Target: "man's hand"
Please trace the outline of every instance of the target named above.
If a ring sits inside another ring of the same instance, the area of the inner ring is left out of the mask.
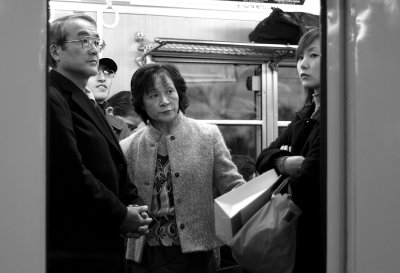
[[[127,206],[127,213],[120,227],[121,234],[127,237],[131,237],[136,238],[140,237],[142,235],[148,234],[149,230],[148,229],[148,225],[152,222],[152,218],[149,217],[147,213],[149,207],[145,206]]]

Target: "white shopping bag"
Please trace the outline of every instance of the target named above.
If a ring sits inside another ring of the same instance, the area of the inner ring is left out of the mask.
[[[245,184],[219,197],[214,200],[215,225],[216,231],[216,235],[226,244],[232,239],[235,234],[246,222],[249,218],[261,208],[261,206],[268,202],[272,193],[271,188],[279,178],[274,169],[264,173],[249,181]]]

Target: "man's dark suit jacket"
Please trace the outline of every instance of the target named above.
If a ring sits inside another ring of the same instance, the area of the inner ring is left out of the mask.
[[[123,240],[119,234],[119,227],[126,215],[128,204],[143,204],[138,196],[137,189],[130,181],[127,175],[127,164],[118,142],[100,109],[95,107],[83,92],[71,81],[53,69],[49,74],[48,107],[48,136],[47,171],[48,175],[47,188],[47,260],[48,272],[120,272],[123,256]]]

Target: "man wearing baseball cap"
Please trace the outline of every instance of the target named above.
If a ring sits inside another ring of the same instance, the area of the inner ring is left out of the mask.
[[[116,63],[112,59],[108,58],[100,58],[99,63],[97,75],[90,77],[88,81],[87,87],[93,94],[95,101],[101,106],[105,101],[109,94],[111,87],[112,83],[112,79],[114,78],[118,68]]]
[[[97,75],[90,77],[87,84],[87,89],[91,91],[89,97],[91,96],[103,110],[104,113],[106,106],[106,100],[109,94],[111,87],[113,78],[115,77],[118,68],[116,63],[110,58],[101,58],[99,61],[98,71]],[[106,113],[105,114],[106,118],[113,130],[119,140],[121,140],[125,138],[131,134],[131,130],[129,128],[123,121]]]

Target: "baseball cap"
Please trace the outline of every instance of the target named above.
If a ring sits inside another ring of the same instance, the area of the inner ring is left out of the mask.
[[[117,69],[118,68],[116,63],[110,58],[101,58],[99,61],[99,65],[103,65],[115,73],[116,73]]]

